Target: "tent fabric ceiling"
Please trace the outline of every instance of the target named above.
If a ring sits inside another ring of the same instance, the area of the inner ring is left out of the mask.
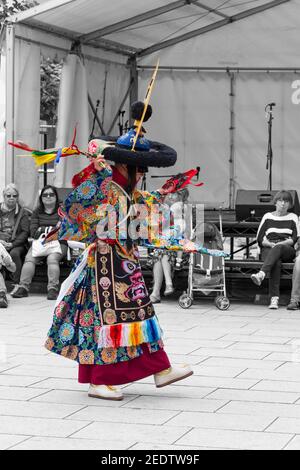
[[[245,12],[255,12],[257,8],[270,7],[247,19],[251,25],[249,33],[253,35],[254,43],[257,34],[266,38],[267,42],[272,42],[270,36],[280,31],[292,33],[293,39],[300,26],[300,17],[299,12],[300,0],[167,0],[138,1],[134,0],[115,0],[111,2],[104,0],[70,0],[65,2],[57,0],[50,0],[42,5],[43,9],[35,8],[27,11],[25,18],[20,15],[15,15],[15,21],[40,29],[60,33],[72,39],[79,38],[82,43],[119,51],[121,53],[138,56],[142,51],[146,51],[154,45],[191,33],[202,28],[221,27],[211,32],[205,31],[200,42],[217,33],[222,47],[226,44],[226,36],[232,28],[238,29],[242,38],[244,28],[247,23],[245,20],[230,22],[230,18],[241,19],[235,16]],[[274,16],[280,19],[271,22],[262,20],[269,17],[273,20]],[[46,6],[60,5],[45,12]],[[191,38],[183,43],[193,43]],[[246,39],[251,42],[251,36]],[[167,51],[172,48],[167,47]]]
[[[181,67],[199,67],[248,68],[258,69],[294,68],[298,69],[300,65],[300,57],[298,52],[300,48],[300,39],[299,35],[300,25],[300,0],[295,0],[246,19],[218,29],[165,49],[144,57],[138,63],[142,66],[152,66],[158,56],[161,64],[172,68]]]

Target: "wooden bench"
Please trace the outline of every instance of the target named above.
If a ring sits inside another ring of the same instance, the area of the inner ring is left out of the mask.
[[[262,261],[254,260],[236,260],[232,259],[225,261],[225,278],[229,279],[250,278],[251,274],[255,273],[262,267],[263,263]],[[281,275],[281,279],[292,279],[294,263],[282,263]]]

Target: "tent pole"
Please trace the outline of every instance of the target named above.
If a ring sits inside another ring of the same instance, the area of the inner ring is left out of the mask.
[[[133,121],[131,117],[131,113],[130,111],[132,103],[133,103],[138,100],[138,74],[136,57],[132,57],[134,58],[129,59],[130,71],[130,78],[132,85],[130,92],[129,105],[129,124],[130,128],[133,124]]]
[[[168,72],[172,71],[187,72],[233,72],[264,72],[268,73],[273,72],[286,72],[299,73],[300,69],[298,66],[292,67],[228,67],[230,66],[217,67],[209,66],[211,67],[195,66],[165,66],[161,65],[159,68],[160,72]],[[153,65],[150,66],[146,65],[139,65],[137,69],[142,71],[149,70],[154,70],[155,66]]]
[[[232,209],[234,208],[235,191],[235,95],[236,73],[229,73],[230,85],[230,91],[229,95],[230,99],[230,125],[229,130],[230,138],[229,167],[229,208]]]
[[[15,118],[14,114],[15,102],[15,59],[14,61],[15,53],[15,29],[13,24],[9,23],[6,27],[6,166],[5,178],[6,184],[14,181],[14,148],[7,144],[8,141],[15,141]]]

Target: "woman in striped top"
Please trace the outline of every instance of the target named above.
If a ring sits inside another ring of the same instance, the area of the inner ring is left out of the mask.
[[[260,286],[267,274],[269,274],[269,287],[270,303],[269,308],[274,309],[278,308],[280,288],[281,262],[292,262],[295,257],[295,251],[294,246],[297,240],[300,235],[298,223],[298,216],[293,213],[288,213],[288,211],[293,205],[292,197],[290,192],[281,190],[275,195],[274,202],[276,206],[276,210],[265,214],[262,219],[258,229],[257,240],[261,250],[263,265],[260,271],[256,274],[251,275],[251,278],[254,283]]]

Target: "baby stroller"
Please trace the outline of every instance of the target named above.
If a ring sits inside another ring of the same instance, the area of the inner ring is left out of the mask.
[[[214,292],[218,294],[215,298],[215,304],[218,309],[223,310],[228,310],[230,303],[226,295],[225,272],[225,262],[224,257],[211,256],[206,254],[196,253],[190,253],[189,258],[188,285],[187,292],[184,292],[179,299],[179,306],[185,309],[190,308],[194,301],[193,292],[201,292],[207,295]],[[223,250],[222,218],[220,210],[219,215],[219,220],[220,232],[214,223],[208,222],[200,222],[192,231],[192,235],[191,239],[203,244],[205,248]]]

